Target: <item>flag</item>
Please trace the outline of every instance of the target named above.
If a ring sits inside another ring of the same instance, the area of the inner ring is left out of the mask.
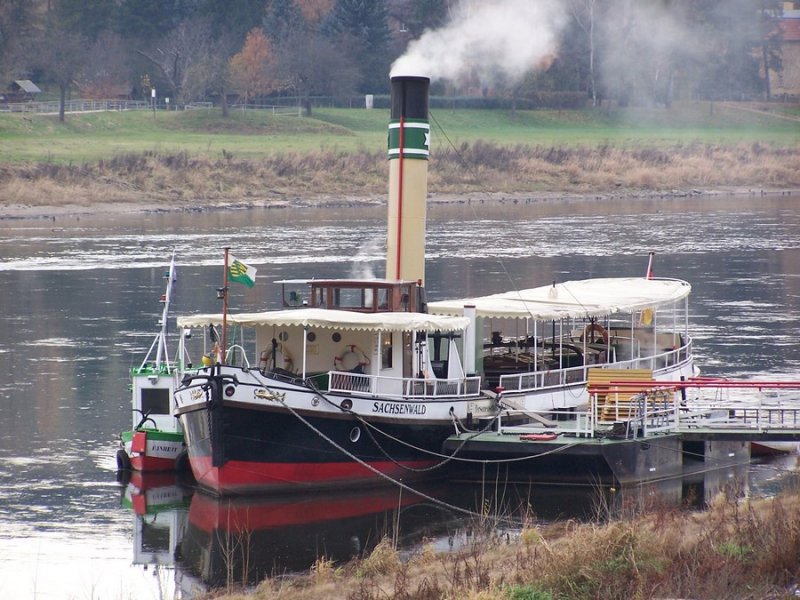
[[[655,254],[652,250],[649,254],[648,266],[647,267],[646,279],[653,279],[654,277],[653,266],[654,254]]]
[[[256,268],[247,265],[243,262],[231,255],[229,258],[228,274],[229,280],[245,285],[251,288],[254,286],[257,270]]]

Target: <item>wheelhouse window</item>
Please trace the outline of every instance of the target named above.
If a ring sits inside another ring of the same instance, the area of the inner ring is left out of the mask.
[[[332,301],[331,306],[334,308],[357,309],[365,309],[372,308],[373,304],[373,289],[355,288],[332,288]]]
[[[311,286],[310,303],[303,302],[301,296],[300,305],[305,306],[363,312],[388,312],[401,311],[405,312],[417,310],[418,298],[417,283],[408,281],[366,280],[313,280],[305,282]],[[289,299],[284,294],[284,306],[293,306],[298,304],[297,295]]]

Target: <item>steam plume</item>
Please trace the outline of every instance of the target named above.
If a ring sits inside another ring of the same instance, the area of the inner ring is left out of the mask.
[[[434,80],[440,78],[456,80],[468,74],[478,75],[485,82],[494,80],[498,76],[517,80],[528,71],[552,56],[556,49],[558,34],[565,21],[563,3],[556,0],[463,0],[454,10],[452,20],[442,29],[426,31],[419,39],[412,42],[405,53],[392,65],[391,76],[408,75],[427,76]]]

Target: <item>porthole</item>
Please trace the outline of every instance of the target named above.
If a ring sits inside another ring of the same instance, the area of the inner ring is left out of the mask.
[[[352,408],[353,404],[352,400],[348,399],[346,399],[341,402],[340,407],[344,410],[349,410]]]
[[[278,338],[279,336],[280,341],[284,342],[287,341],[289,336],[287,332],[286,331],[281,331],[283,332],[280,332]]]
[[[316,335],[313,331],[307,333],[307,340],[310,342],[314,342],[316,339]]]
[[[332,335],[332,340],[337,343],[341,341],[341,334],[338,332],[334,332]]]
[[[232,397],[234,395],[235,391],[235,387],[233,386],[227,386],[224,391],[226,396],[228,397]]]
[[[350,432],[349,438],[352,443],[356,443],[360,439],[361,433],[361,432],[359,427],[353,427]]]

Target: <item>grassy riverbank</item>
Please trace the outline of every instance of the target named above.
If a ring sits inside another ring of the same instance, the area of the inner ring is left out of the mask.
[[[477,527],[464,549],[438,554],[428,547],[404,561],[386,539],[369,555],[339,567],[321,557],[307,575],[289,578],[277,577],[263,581],[256,590],[247,594],[234,593],[235,586],[208,597],[232,600],[298,600],[306,598],[364,600],[391,599],[553,600],[683,598],[745,599],[758,600],[793,598],[800,579],[800,496],[793,492],[778,498],[750,501],[722,493],[704,513],[652,506],[642,514],[631,514],[604,524],[567,522],[544,528],[531,523],[512,539],[497,535],[491,527]]]
[[[386,110],[320,109],[311,118],[271,114],[264,111],[236,112],[224,120],[217,111],[96,113],[69,116],[62,125],[53,116],[0,114],[0,214],[11,215],[14,208],[123,206],[171,210],[198,205],[270,205],[301,202],[352,202],[364,197],[381,198],[386,194]],[[432,110],[433,138],[429,188],[433,196],[452,194],[631,194],[727,188],[780,189],[800,187],[800,118],[796,109],[780,107],[764,112],[759,106],[692,103],[669,109],[631,109],[624,111],[510,111]]]

